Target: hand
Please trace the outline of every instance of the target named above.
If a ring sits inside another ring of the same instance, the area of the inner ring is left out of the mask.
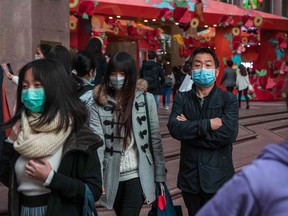
[[[215,119],[210,119],[210,122],[212,130],[216,130],[220,128],[222,126],[222,122],[221,118],[213,118]]]
[[[177,118],[178,121],[187,121],[186,117],[182,114],[180,115],[178,115]]]
[[[50,164],[46,159],[41,158],[39,159],[35,159],[29,160],[27,164],[25,166],[25,171],[28,175],[37,180],[44,183],[46,180],[52,168]]]
[[[12,128],[11,132],[9,136],[9,139],[14,142],[16,141],[19,134],[21,130],[21,124],[19,119]]]
[[[11,79],[15,76],[9,72],[8,68],[6,63],[1,65],[6,75],[9,80],[13,80]]]

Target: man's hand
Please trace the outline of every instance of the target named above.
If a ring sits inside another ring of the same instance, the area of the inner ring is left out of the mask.
[[[216,130],[220,128],[222,126],[222,122],[221,118],[213,118],[215,119],[210,119],[210,122],[212,130]]]
[[[25,167],[25,171],[28,175],[37,180],[43,183],[45,182],[52,168],[50,164],[47,160],[42,158],[43,159],[35,159],[29,160]]]
[[[13,80],[11,79],[15,76],[9,72],[8,68],[6,63],[5,63],[1,65],[6,75],[9,80]]]
[[[177,118],[178,121],[187,121],[186,117],[182,114],[180,115],[178,115]]]

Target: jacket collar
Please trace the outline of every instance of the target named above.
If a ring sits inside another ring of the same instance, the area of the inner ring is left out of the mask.
[[[110,96],[107,93],[107,91],[104,85],[99,85],[95,87],[93,91],[95,101],[102,106],[107,105],[109,102],[114,104],[116,103],[114,99]],[[143,94],[143,93],[147,91],[148,87],[148,84],[146,80],[142,79],[138,79],[136,85],[136,98]]]
[[[71,133],[67,139],[64,144],[63,155],[64,156],[68,151],[75,150],[80,150],[84,151],[88,153],[92,151],[91,150],[97,149],[103,145],[103,142],[101,138],[97,134],[93,133],[87,125],[83,125],[78,131],[72,131]]]

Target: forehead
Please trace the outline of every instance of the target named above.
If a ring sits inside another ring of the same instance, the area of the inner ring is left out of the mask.
[[[206,62],[212,62],[213,64],[215,63],[213,58],[211,54],[207,53],[199,53],[195,55],[193,59],[193,62],[191,63],[199,62],[203,63]]]

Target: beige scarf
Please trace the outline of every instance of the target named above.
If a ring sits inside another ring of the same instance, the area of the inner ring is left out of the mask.
[[[41,115],[37,113],[33,113],[33,115],[27,116],[23,111],[21,118],[21,130],[17,139],[14,144],[14,149],[18,152],[23,156],[27,158],[37,158],[51,155],[57,151],[63,144],[71,132],[72,128],[71,123],[69,126],[66,132],[64,127],[59,133],[56,133],[56,129],[60,123],[60,116],[58,113],[56,116],[51,122],[40,127],[36,127],[35,124],[40,116]]]

